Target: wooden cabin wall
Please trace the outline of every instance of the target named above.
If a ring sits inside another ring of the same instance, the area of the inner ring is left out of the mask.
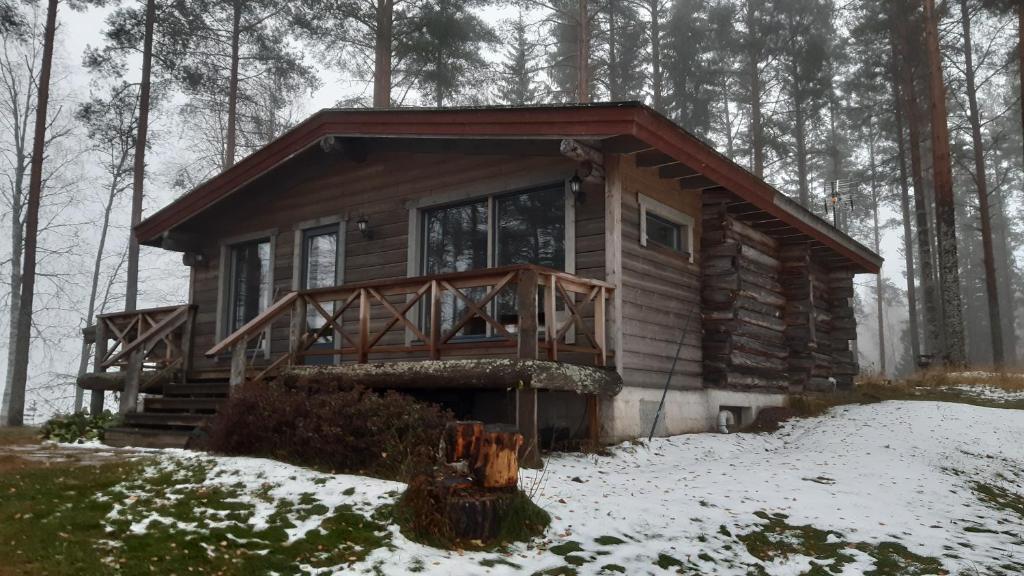
[[[679,346],[679,341],[685,327],[686,335],[671,382],[672,389],[695,389],[701,387],[702,361],[700,308],[700,230],[701,216],[700,191],[681,191],[676,181],[659,179],[656,168],[637,168],[633,157],[622,158],[622,335],[623,343],[622,374],[626,386],[657,388],[664,387]],[[694,218],[694,263],[678,252],[649,243],[647,247],[640,244],[640,207],[637,194],[643,194]]]
[[[724,205],[717,203],[712,195],[707,195],[704,204],[702,299],[704,306],[704,380],[707,385],[722,388],[785,391],[788,387],[788,351],[783,317],[786,307],[786,297],[780,280],[781,268],[779,248],[777,241],[726,214]]]
[[[559,155],[544,156],[424,153],[392,150],[385,145],[369,148],[366,161],[360,163],[311,151],[208,211],[185,231],[203,238],[207,264],[195,269],[193,292],[198,309],[192,366],[198,369],[227,369],[228,359],[207,359],[202,353],[217,342],[217,326],[221,244],[236,237],[272,230],[274,241],[273,269],[274,299],[293,290],[294,240],[299,224],[319,218],[340,217],[349,219],[344,244],[344,283],[401,278],[408,274],[410,204],[426,198],[464,193],[483,196],[561,181],[572,175],[576,164]],[[604,279],[604,208],[603,187],[599,184],[587,184],[587,201],[575,206],[575,266],[578,276]],[[272,356],[288,350],[288,317],[272,326]],[[366,216],[374,237],[365,240],[355,226],[356,219]],[[388,319],[383,307],[376,307],[371,331],[377,330]],[[404,340],[404,331],[395,329],[380,344],[398,344]],[[492,357],[510,354],[508,349],[474,351]]]

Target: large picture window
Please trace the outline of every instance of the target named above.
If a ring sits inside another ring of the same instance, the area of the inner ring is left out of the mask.
[[[567,252],[566,215],[567,203],[564,185],[560,184],[426,209],[422,211],[422,274],[431,275],[518,264],[536,264],[560,270],[566,270]],[[467,307],[450,293],[442,303],[442,324],[449,327],[464,314]],[[503,293],[497,299],[499,321],[515,314],[515,304],[512,294]],[[460,331],[460,336],[482,336],[487,334],[486,322],[476,317]],[[479,298],[485,293],[482,288],[467,293],[470,297]]]
[[[229,250],[230,266],[229,302],[227,324],[229,333],[238,329],[257,316],[270,305],[272,296],[271,251],[271,241],[265,238],[232,245]]]

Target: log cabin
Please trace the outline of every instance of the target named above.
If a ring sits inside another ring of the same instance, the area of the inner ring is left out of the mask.
[[[93,408],[103,407],[103,391],[118,391],[124,424],[107,435],[113,445],[183,446],[234,388],[246,382],[270,386],[283,375],[313,371],[369,387],[397,389],[442,403],[463,418],[518,425],[530,450],[573,437],[604,442],[715,429],[723,412],[742,426],[765,407],[783,406],[792,393],[850,388],[858,371],[853,276],[878,273],[882,258],[668,119],[638,102],[563,106],[321,111],[251,155],[146,218],[133,230],[141,244],[179,252],[191,275],[186,305],[102,315],[84,334],[95,346],[94,370],[79,382],[93,393]]]

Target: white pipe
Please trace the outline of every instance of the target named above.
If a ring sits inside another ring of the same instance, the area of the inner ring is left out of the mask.
[[[725,434],[730,433],[730,428],[735,425],[735,416],[730,410],[721,410],[718,417],[718,424],[719,432]]]

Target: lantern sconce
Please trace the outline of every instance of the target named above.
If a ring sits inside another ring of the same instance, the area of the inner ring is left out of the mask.
[[[585,193],[582,188],[582,179],[575,173],[569,181],[569,189],[572,194],[574,199],[577,204],[581,204],[585,203],[586,197]]]
[[[357,222],[357,228],[363,238],[370,241],[373,237],[373,232],[369,228],[369,223],[367,218],[365,215],[361,215]]]

